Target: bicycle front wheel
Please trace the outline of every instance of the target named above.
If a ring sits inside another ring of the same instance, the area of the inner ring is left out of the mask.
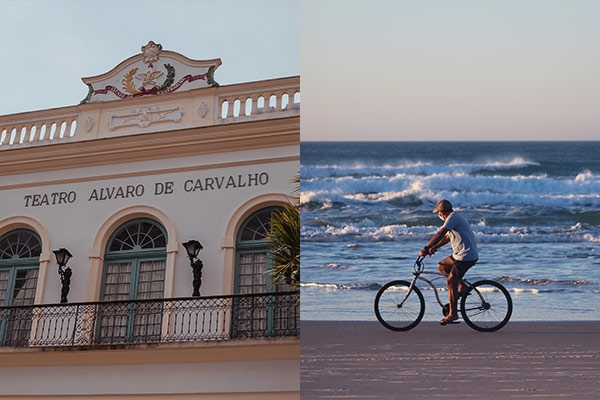
[[[461,298],[461,313],[467,325],[476,330],[484,332],[496,331],[502,328],[509,320],[512,314],[513,306],[511,297],[507,289],[497,282],[489,280],[483,280],[474,283]]]
[[[382,325],[387,328],[394,331],[405,331],[413,328],[422,320],[425,310],[425,304],[423,296],[420,290],[415,285],[411,290],[409,281],[397,280],[388,283],[381,287],[375,298],[374,305],[374,310],[377,318]]]

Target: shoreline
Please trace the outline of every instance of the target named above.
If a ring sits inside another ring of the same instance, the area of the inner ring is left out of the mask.
[[[441,326],[436,322],[424,321],[410,331],[396,332],[388,330],[375,321],[331,321],[301,320],[301,399],[400,399],[404,398],[483,399],[558,398],[595,399],[600,388],[600,321],[520,321],[510,322],[502,329],[496,332],[485,333],[474,331],[463,322],[455,325]]]

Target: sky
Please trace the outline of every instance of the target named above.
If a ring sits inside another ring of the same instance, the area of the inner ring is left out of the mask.
[[[301,4],[301,80],[302,102],[301,133],[302,141],[323,140],[576,140],[600,140],[600,1],[561,0],[445,1],[422,0],[372,1],[334,0],[308,1]]]
[[[124,60],[141,52],[141,47],[151,40],[168,50],[178,52],[189,58],[199,60],[221,59],[222,65],[215,71],[215,80],[221,85],[300,75],[300,0],[219,0],[85,0],[0,0],[0,47],[1,51],[0,74],[2,81],[0,88],[0,115],[76,105],[86,96],[88,90],[81,78],[99,75],[109,71]]]
[[[37,0],[0,0],[0,36],[1,60],[0,115],[76,105],[88,94],[81,78],[101,75],[140,51],[150,40],[193,59],[206,60],[221,57],[222,63],[214,75],[220,85],[290,76],[301,75],[302,108],[301,140],[600,140],[600,17],[600,0],[279,0]]]

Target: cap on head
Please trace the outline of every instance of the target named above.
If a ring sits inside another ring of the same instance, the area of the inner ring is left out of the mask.
[[[438,202],[435,210],[433,210],[433,213],[437,213],[441,211],[445,212],[446,213],[450,212],[453,210],[452,205],[448,200],[443,199]]]

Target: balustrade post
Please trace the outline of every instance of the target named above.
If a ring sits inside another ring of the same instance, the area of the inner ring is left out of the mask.
[[[251,115],[257,115],[258,113],[258,96],[254,97],[251,97],[252,105],[251,111]]]
[[[228,109],[227,118],[233,118],[234,116],[234,101],[229,98],[227,99],[228,105]]]

